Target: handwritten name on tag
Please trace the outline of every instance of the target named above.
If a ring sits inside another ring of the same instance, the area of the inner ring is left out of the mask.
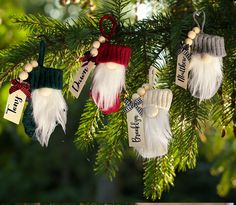
[[[128,128],[129,142],[129,146],[132,147],[143,147],[145,146],[144,129],[144,125],[142,116],[140,115],[136,109],[137,108],[133,108],[131,111],[127,112],[127,122]]]
[[[94,67],[95,63],[90,61],[91,62],[85,61],[82,65],[80,69],[76,72],[72,85],[70,86],[70,90],[73,96],[77,98],[78,98],[90,74]]]
[[[17,90],[9,95],[5,111],[4,115],[4,119],[6,119],[16,124],[19,124],[23,110],[26,98],[26,96],[21,90]]]
[[[184,49],[184,47],[181,52],[179,54],[177,60],[176,77],[176,79],[175,83],[179,86],[185,89],[187,89],[188,79],[189,68],[191,57],[191,55],[188,49]]]

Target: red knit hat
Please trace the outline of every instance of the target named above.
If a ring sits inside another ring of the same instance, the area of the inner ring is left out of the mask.
[[[98,54],[96,58],[96,64],[103,63],[112,62],[123,65],[126,67],[128,66],[131,55],[131,48],[126,46],[116,45],[115,45],[108,43],[103,43],[98,50]]]

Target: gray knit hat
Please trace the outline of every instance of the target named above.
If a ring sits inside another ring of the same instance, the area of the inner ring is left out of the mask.
[[[219,36],[210,35],[202,33],[199,33],[193,41],[192,47],[192,51],[193,53],[204,54],[204,53],[209,54],[213,56],[219,57],[223,57],[227,55],[226,54],[224,43],[224,38]]]

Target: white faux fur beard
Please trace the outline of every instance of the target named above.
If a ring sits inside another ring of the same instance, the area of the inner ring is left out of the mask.
[[[98,107],[104,110],[106,110],[113,106],[116,102],[117,98],[120,94],[125,84],[125,67],[126,66],[115,63],[100,63],[96,67],[93,79],[92,90],[92,96]]]
[[[54,130],[58,123],[59,124],[60,124],[65,132],[66,128],[65,126],[67,119],[67,106],[62,94],[61,90],[54,89],[48,88],[51,90],[51,94],[48,96],[44,96],[40,93],[40,89],[37,89],[32,92],[32,98],[33,114],[34,120],[36,125],[35,136],[42,146],[48,146],[48,143],[50,136]]]
[[[199,98],[200,100],[201,101],[205,99],[209,99],[213,96],[215,95],[221,84],[223,76],[222,69],[222,57],[216,57],[206,54],[202,54],[206,56],[203,57],[203,59],[201,54],[195,54],[191,56],[190,67],[190,75],[189,82],[188,86],[190,91],[193,96]]]
[[[145,140],[146,146],[143,148],[136,148],[136,149],[140,155],[144,158],[151,158],[160,157],[167,154],[168,152],[168,148],[169,142],[171,138],[171,131],[169,121],[169,116],[168,111],[167,111],[163,109],[159,109],[159,111],[156,117],[151,118],[144,115],[144,124]]]

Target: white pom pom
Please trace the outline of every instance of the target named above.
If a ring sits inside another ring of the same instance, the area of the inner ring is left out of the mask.
[[[192,45],[193,42],[192,39],[188,38],[186,39],[185,40],[185,44]]]
[[[20,80],[24,81],[24,80],[28,79],[28,75],[29,76],[27,72],[25,71],[24,71],[20,73],[19,76]]]
[[[38,67],[38,62],[36,60],[32,60],[34,61],[31,61],[31,66],[32,64],[33,68]]]
[[[188,34],[188,38],[193,40],[196,36],[196,33],[193,31],[189,31]]]
[[[104,38],[106,37],[100,36],[98,40],[99,40],[100,43],[105,43],[106,39]]]
[[[98,41],[94,41],[92,45],[94,48],[98,49],[100,46],[100,42]]]
[[[145,89],[141,87],[142,88],[138,88],[137,92],[140,96],[144,96],[146,91],[145,90]]]
[[[142,86],[145,90],[146,91],[150,90],[151,88],[151,86],[147,83],[145,84],[142,85]]]
[[[24,70],[29,73],[30,72],[31,72],[33,68],[32,64],[29,64],[29,63],[25,65]]]
[[[91,49],[90,54],[94,57],[96,57],[98,54],[98,50],[96,48],[92,48],[94,49]]]
[[[140,97],[137,93],[134,93],[132,96],[132,100],[135,100]]]
[[[197,34],[200,33],[200,28],[199,27],[195,27],[191,30],[193,31]]]
[[[52,92],[52,88],[40,88],[39,90],[39,94],[41,94],[43,96],[50,96]]]

